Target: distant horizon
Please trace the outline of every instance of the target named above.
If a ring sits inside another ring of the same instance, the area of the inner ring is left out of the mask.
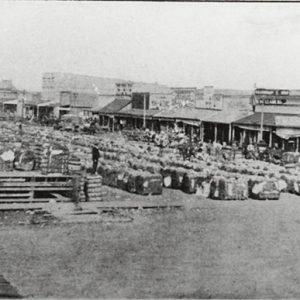
[[[222,87],[216,86],[212,84],[209,84],[201,86],[173,86],[167,85],[163,83],[157,82],[150,82],[140,81],[128,80],[124,78],[114,78],[103,76],[99,76],[87,74],[74,73],[70,72],[50,71],[46,71],[41,74],[41,83],[42,81],[42,75],[45,73],[59,73],[77,75],[81,76],[94,77],[112,80],[116,80],[131,81],[135,83],[156,84],[170,88],[195,88],[200,90],[204,88],[204,87],[213,86],[214,89],[221,90],[234,90],[249,91],[253,91],[255,90],[254,85],[252,89],[250,88],[246,88],[228,87]],[[10,80],[15,88],[18,90],[22,90],[34,92],[42,92],[42,83],[40,89],[25,88],[16,85],[13,79],[9,78],[0,78],[0,81]],[[256,89],[262,88],[267,89],[282,90],[286,89],[291,91],[300,90],[300,85],[299,83],[299,88],[289,88],[273,87],[269,87],[256,85]]]
[[[17,88],[42,91],[42,74],[50,71],[108,78],[118,78],[135,82],[156,83],[170,87],[201,87],[209,85],[222,89],[253,90],[255,82],[258,87],[278,89],[300,89],[300,38],[300,6],[292,3],[250,3],[140,2],[36,1],[0,1],[2,16],[0,20],[0,79],[11,79]]]
[[[209,86],[213,86],[215,90],[216,89],[227,90],[237,90],[250,91],[251,89],[247,89],[226,87],[222,87],[216,86],[212,84],[208,84],[203,86],[170,86],[159,82],[155,82],[135,81],[129,80],[122,78],[112,78],[104,76],[105,77],[86,74],[73,73],[71,72],[47,71],[42,73],[41,78],[44,73],[59,73],[76,75],[83,76],[91,77],[95,77],[112,80],[118,80],[131,81],[135,83],[156,84],[168,87],[169,88],[189,88],[204,89],[202,88]],[[5,80],[11,80],[13,85],[19,90],[23,90],[37,92],[41,92],[42,90],[42,83],[40,90],[35,89],[25,88],[17,86],[16,85],[13,79],[9,78],[0,78],[0,81]],[[261,88],[266,88],[264,87],[263,87]]]

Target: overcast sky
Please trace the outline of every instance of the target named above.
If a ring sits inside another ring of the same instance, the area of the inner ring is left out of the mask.
[[[291,3],[203,3],[107,2],[1,2],[0,7],[1,14],[0,23],[0,79],[12,79],[18,88],[41,90],[41,80],[43,72],[57,71],[149,82],[157,82],[172,86],[194,86],[199,87],[210,84],[220,88],[235,88],[252,89],[255,82],[259,87],[280,88],[300,88],[300,5]]]

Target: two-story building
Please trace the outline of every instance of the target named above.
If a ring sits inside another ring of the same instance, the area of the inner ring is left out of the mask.
[[[58,109],[54,109],[55,115],[58,116],[72,110],[72,103],[73,105],[73,110],[80,111],[80,107],[84,108],[103,107],[114,100],[119,88],[116,84],[120,84],[126,81],[119,79],[114,79],[83,75],[69,73],[53,72],[48,72],[43,74],[42,81],[42,98],[44,102],[43,106],[47,105],[59,108]],[[88,104],[83,103],[85,98]]]
[[[284,149],[300,151],[299,139],[300,137],[300,92],[281,89],[268,89],[258,88],[260,89],[255,89],[251,97],[251,104],[253,109],[253,113],[252,115],[237,121],[235,125],[240,129],[241,140],[247,143],[250,141],[256,142],[262,139],[266,141],[271,146],[276,143]]]

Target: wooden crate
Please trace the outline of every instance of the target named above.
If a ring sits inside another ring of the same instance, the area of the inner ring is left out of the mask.
[[[48,202],[53,199],[57,201],[71,201],[77,197],[74,180],[77,177],[64,175],[43,175],[35,171],[29,172],[20,172],[15,171],[11,172],[0,172],[0,203],[41,202]],[[40,197],[42,193],[44,197]]]

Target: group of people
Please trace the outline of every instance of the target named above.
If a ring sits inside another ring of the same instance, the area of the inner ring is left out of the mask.
[[[268,146],[265,141],[261,141],[257,143],[249,142],[248,146],[247,144],[243,144],[243,153],[246,159],[256,159],[260,160],[278,162],[281,160],[283,152],[279,147],[277,143],[275,143],[273,147],[268,147]]]
[[[190,141],[179,144],[179,150],[182,155],[183,160],[189,160],[193,157],[198,158],[203,160],[207,160],[211,157],[213,157],[217,160],[226,160],[235,159],[238,150],[238,146],[236,142],[233,142],[231,146],[224,142],[223,141],[222,145],[220,141],[216,141],[212,142],[210,139],[208,142],[200,141]]]
[[[193,157],[198,158],[206,160],[213,155],[217,160],[223,159],[227,160],[231,159],[235,159],[238,148],[238,144],[235,140],[230,146],[225,142],[222,143],[218,140],[213,142],[210,140],[207,142],[201,141],[196,135],[192,136],[187,136],[182,129],[175,129],[167,131],[161,131],[159,134],[146,128],[145,132],[146,142],[152,142],[161,149],[171,146],[175,144],[179,151],[182,156],[183,160],[189,160]]]

